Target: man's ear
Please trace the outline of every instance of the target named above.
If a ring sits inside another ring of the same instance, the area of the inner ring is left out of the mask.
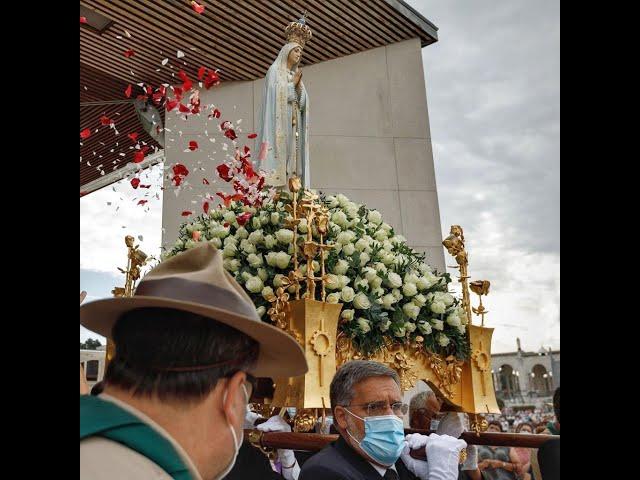
[[[336,406],[334,410],[334,421],[341,430],[347,430],[347,419],[346,417],[348,414],[345,409],[341,406]]]
[[[222,406],[224,414],[231,425],[242,425],[246,411],[246,397],[245,390],[243,387],[246,380],[246,374],[240,370],[227,380],[225,387],[226,397],[224,393],[222,398],[223,402]]]

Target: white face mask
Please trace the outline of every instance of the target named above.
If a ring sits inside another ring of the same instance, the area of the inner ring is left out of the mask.
[[[243,430],[241,430],[240,437],[239,441],[235,430],[229,422],[228,424],[234,443],[234,452],[233,456],[230,461],[229,465],[215,478],[219,480],[223,479],[233,468],[235,464],[239,450],[242,444],[243,440]],[[249,396],[244,383],[242,386],[246,400],[247,405],[249,401]],[[227,391],[225,391],[223,398],[223,403],[226,401]]]

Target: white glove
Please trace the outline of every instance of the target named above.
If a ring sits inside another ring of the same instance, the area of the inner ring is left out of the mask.
[[[431,434],[427,438],[426,448],[427,462],[429,469],[429,480],[457,480],[458,476],[458,467],[460,455],[460,451],[467,446],[465,441],[446,435]]]
[[[448,412],[444,417],[439,423],[436,433],[439,435],[447,435],[458,439],[465,430],[464,425],[464,413]]]
[[[243,429],[252,429],[256,428],[255,425],[255,421],[261,417],[259,414],[251,411],[247,411],[244,421],[243,425]]]
[[[297,480],[300,471],[293,450],[277,449],[278,459],[283,467],[282,472],[283,477],[288,480]],[[281,416],[276,415],[256,427],[259,430],[265,432],[291,432],[291,427]],[[284,468],[285,466],[291,468]]]
[[[428,441],[428,436],[416,433],[414,434],[410,434],[405,437],[407,443],[401,455],[402,461],[409,470],[417,477],[422,480],[428,480],[429,476],[429,470],[427,461],[415,459],[410,456],[410,450],[420,449],[425,447]]]
[[[478,467],[478,450],[476,445],[468,445],[466,449],[467,453],[467,457],[462,466],[462,470],[476,470]]]

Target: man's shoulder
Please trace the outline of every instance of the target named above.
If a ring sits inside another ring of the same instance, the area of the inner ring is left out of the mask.
[[[309,480],[320,479],[335,480],[348,478],[341,473],[344,469],[344,465],[347,461],[340,454],[335,447],[335,444],[330,444],[324,448],[319,452],[308,459],[304,464],[302,468],[299,480]]]
[[[171,478],[163,469],[143,455],[119,443],[103,437],[93,436],[80,441],[80,477],[85,480],[120,479],[124,480],[146,478],[153,478],[159,480],[170,480]]]

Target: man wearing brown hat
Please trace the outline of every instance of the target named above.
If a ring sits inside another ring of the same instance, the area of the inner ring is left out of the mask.
[[[81,306],[81,324],[115,342],[116,352],[105,373],[103,393],[98,396],[80,396],[80,470],[82,479],[196,479],[211,480],[223,478],[233,466],[242,440],[242,426],[254,377],[285,377],[303,375],[308,369],[302,349],[293,338],[279,329],[261,322],[249,297],[222,267],[222,254],[209,244],[203,244],[163,262],[145,276],[133,297],[102,299]]]

